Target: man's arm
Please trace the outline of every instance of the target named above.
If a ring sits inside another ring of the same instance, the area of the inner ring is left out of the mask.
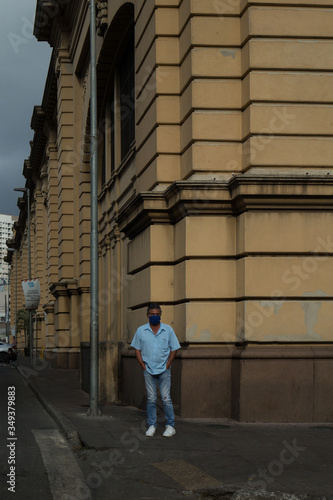
[[[175,350],[170,352],[170,354],[166,365],[166,369],[169,369],[172,363],[176,356],[177,350],[177,349]]]
[[[136,357],[137,360],[143,370],[146,370],[146,365],[144,363],[142,358],[141,351],[137,349],[135,349]]]

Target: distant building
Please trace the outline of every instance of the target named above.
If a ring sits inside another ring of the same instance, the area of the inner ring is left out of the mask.
[[[5,262],[4,258],[7,254],[7,250],[6,241],[11,238],[12,238],[13,234],[13,226],[14,222],[18,220],[18,217],[9,215],[0,214],[0,284],[4,279],[7,284],[8,276],[8,271],[10,266],[9,263]]]
[[[0,284],[0,322],[6,322],[6,316],[8,308],[8,299],[10,303],[10,297],[8,297],[8,285]],[[1,333],[0,335],[0,340],[1,338]]]
[[[18,220],[17,216],[6,215],[4,214],[0,214],[0,321],[6,321],[6,315],[8,308],[8,302],[10,304],[10,298],[8,295],[8,275],[10,268],[10,264],[3,259],[7,254],[7,250],[6,241],[13,237],[13,224]]]

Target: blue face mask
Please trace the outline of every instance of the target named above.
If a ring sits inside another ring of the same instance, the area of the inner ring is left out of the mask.
[[[149,316],[149,321],[151,325],[155,326],[159,324],[160,322],[160,315],[151,315],[153,316]]]

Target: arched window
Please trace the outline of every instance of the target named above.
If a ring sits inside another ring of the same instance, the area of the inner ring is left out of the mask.
[[[128,157],[134,149],[135,141],[135,76],[134,47],[134,38],[133,27],[131,27],[131,36],[127,37],[126,40],[118,52],[118,56],[113,66],[109,81],[102,120],[100,130],[102,134],[102,139],[100,142],[100,152],[99,157],[101,176],[100,174],[101,188],[111,178],[113,173]]]

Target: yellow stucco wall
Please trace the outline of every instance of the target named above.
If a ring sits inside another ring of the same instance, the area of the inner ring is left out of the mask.
[[[209,344],[232,342],[245,338],[256,341],[332,341],[330,300],[333,293],[330,278],[332,268],[331,217],[333,150],[332,34],[333,2],[329,0],[222,1],[218,0],[139,0],[132,2],[108,1],[107,28],[97,39],[98,98],[100,131],[98,146],[103,155],[102,137],[106,129],[107,145],[110,141],[107,116],[110,99],[110,82],[117,79],[115,71],[122,46],[120,31],[133,30],[135,42],[135,85],[130,100],[135,109],[135,145],[125,159],[121,161],[117,114],[114,168],[111,172],[111,151],[105,145],[106,177],[102,186],[102,155],[99,162],[100,316],[100,339],[110,347],[103,351],[102,397],[117,399],[117,349],[128,345],[138,325],[145,321],[145,308],[151,299],[162,303],[164,321],[172,324],[181,342]],[[45,118],[42,129],[47,141],[43,153],[29,174],[47,194],[34,190],[34,272],[43,278],[43,308],[51,317],[41,329],[40,338],[65,366],[70,352],[79,355],[80,343],[89,341],[90,243],[89,105],[89,56],[87,42],[89,19],[88,7],[73,1],[73,9],[64,9],[68,30],[50,21],[51,31],[42,33],[54,47],[53,66],[46,87]],[[47,106],[53,106],[54,116],[47,116]]]

